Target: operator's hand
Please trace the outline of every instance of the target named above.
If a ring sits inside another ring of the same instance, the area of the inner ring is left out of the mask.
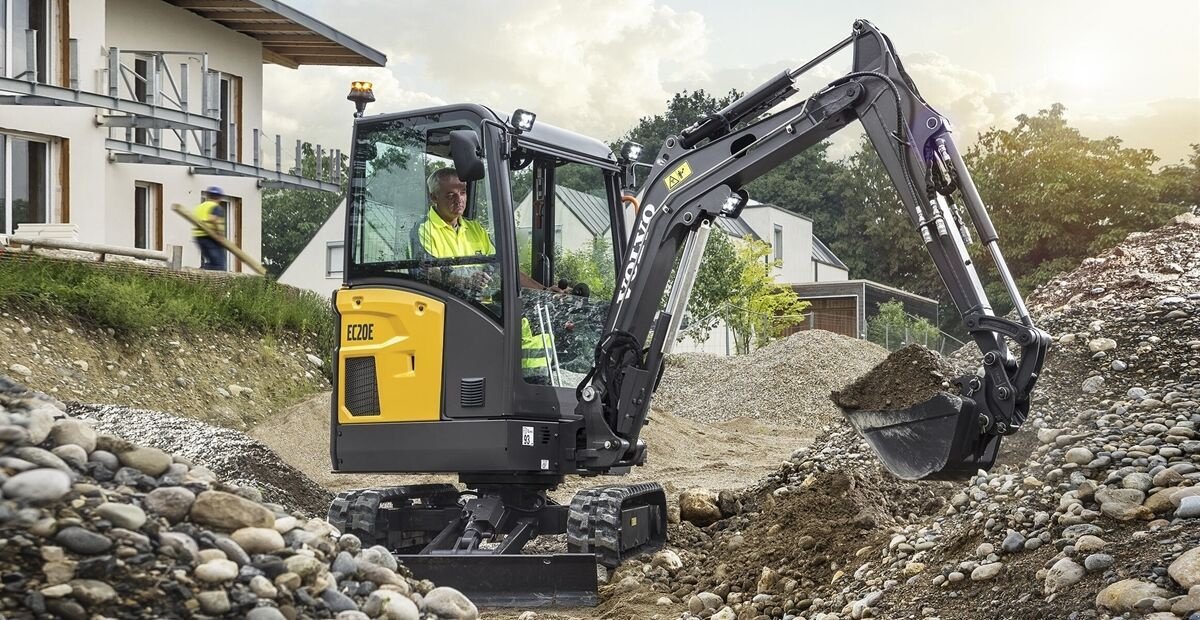
[[[492,278],[491,274],[485,271],[476,271],[469,276],[468,279],[469,284],[473,287],[481,289],[487,286],[491,282]]]

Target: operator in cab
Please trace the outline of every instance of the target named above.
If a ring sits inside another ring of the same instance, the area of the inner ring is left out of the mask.
[[[482,225],[464,216],[467,203],[467,189],[454,168],[442,168],[433,172],[427,179],[427,187],[432,204],[426,218],[414,231],[412,248],[415,259],[422,260],[495,255],[495,246]],[[525,380],[530,383],[545,385],[550,383],[548,347],[552,346],[549,334],[534,334],[528,318],[522,318],[522,355],[521,364]],[[491,293],[487,291],[492,279],[486,265],[463,265],[423,270],[427,277],[464,291],[471,297],[481,301]],[[520,274],[522,286],[544,288],[524,274]]]
[[[414,229],[413,255],[418,260],[495,255],[495,248],[485,229],[479,223],[464,216],[467,203],[467,189],[454,168],[443,168],[433,172],[427,179],[427,187],[431,204],[426,219]],[[474,297],[478,297],[491,280],[491,276],[483,265],[465,265],[453,267],[444,267],[439,270],[429,269],[424,272],[432,279],[439,279],[446,284],[472,292]]]

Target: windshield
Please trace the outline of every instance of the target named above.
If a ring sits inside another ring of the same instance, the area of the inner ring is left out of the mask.
[[[446,113],[359,124],[355,137],[351,188],[348,200],[350,211],[350,253],[347,278],[392,277],[420,281],[447,291],[499,318],[500,308],[501,271],[495,245],[494,216],[487,177],[467,184],[459,179],[450,156],[449,135],[452,130],[478,130],[478,124],[464,113]]]

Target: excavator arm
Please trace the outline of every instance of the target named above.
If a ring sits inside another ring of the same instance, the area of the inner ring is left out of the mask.
[[[1022,427],[1049,339],[1032,321],[1001,252],[997,234],[954,141],[948,121],[924,101],[896,55],[889,39],[868,21],[859,20],[850,36],[800,68],[782,73],[721,110],[665,141],[637,197],[638,210],[623,260],[606,327],[597,349],[594,367],[577,389],[578,409],[586,429],[575,455],[581,469],[600,473],[643,463],[646,449],[639,439],[666,355],[675,339],[714,217],[736,217],[749,199],[744,186],[854,121],[860,122],[895,186],[913,226],[922,239],[968,331],[983,354],[983,373],[957,378],[957,394],[944,394],[910,409],[853,414],[850,419],[893,473],[908,479],[964,477],[991,466],[1001,437]],[[1016,321],[995,316],[966,247],[970,240],[964,210],[992,260],[1015,310]],[[796,95],[795,79],[845,46],[853,46],[853,70],[811,96],[777,111],[769,112]],[[667,305],[660,312],[660,301],[670,283]],[[670,274],[681,251],[682,255],[674,280]]]

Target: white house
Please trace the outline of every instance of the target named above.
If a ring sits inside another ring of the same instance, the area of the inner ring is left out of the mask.
[[[748,237],[766,242],[771,248],[771,259],[779,264],[772,273],[777,284],[794,287],[813,283],[846,281],[849,275],[847,268],[812,231],[812,219],[774,205],[751,200],[736,220],[716,219],[719,228],[737,241]],[[732,335],[722,321],[711,331],[707,340],[700,342],[688,337],[674,345],[673,352],[703,352],[729,354],[735,351]]]
[[[49,225],[81,242],[151,249],[184,246],[184,265],[199,265],[188,222],[170,213],[169,204],[178,203],[190,208],[201,201],[200,190],[214,184],[226,190],[227,236],[256,258],[261,254],[261,189],[271,187],[340,191],[335,172],[314,179],[292,174],[282,161],[298,147],[262,132],[263,64],[384,66],[385,55],[276,0],[6,0],[0,6],[0,235],[35,235]]]

